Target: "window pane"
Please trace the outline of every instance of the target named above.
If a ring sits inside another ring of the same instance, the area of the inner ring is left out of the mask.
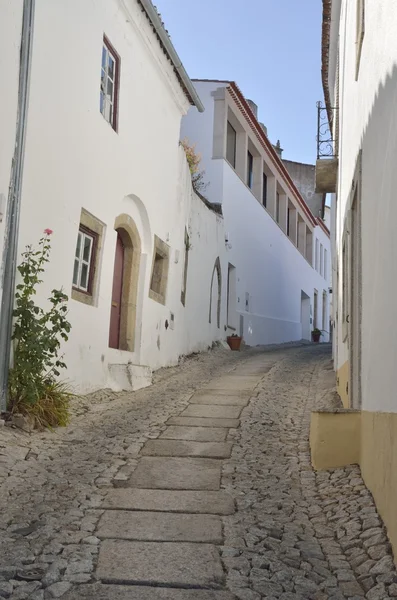
[[[227,125],[227,142],[226,157],[229,163],[235,168],[236,156],[236,132],[228,120]]]
[[[103,46],[102,55],[102,66],[105,70],[106,67],[106,64],[107,50],[106,46]]]
[[[84,238],[84,242],[83,259],[84,261],[89,262],[90,258],[91,250],[93,240],[94,239],[90,237],[85,235]]]
[[[113,58],[109,55],[108,68],[108,74],[111,79],[114,80],[115,66],[115,62]]]
[[[78,286],[82,289],[87,290],[88,286],[88,277],[89,269],[87,264],[82,264],[80,279],[80,286]]]
[[[111,80],[109,79],[108,78],[107,85],[107,95],[111,101],[112,99],[113,101],[113,84]]]
[[[101,90],[100,95],[100,111],[103,115],[104,114],[105,100],[104,94]]]
[[[82,235],[80,231],[78,234],[78,235],[76,247],[76,251],[75,256],[78,258],[80,258],[81,248]]]
[[[73,285],[77,286],[78,284],[78,276],[79,266],[79,262],[76,258],[74,262],[73,281]]]
[[[105,92],[106,82],[106,74],[104,70],[102,68],[101,73],[101,91]]]

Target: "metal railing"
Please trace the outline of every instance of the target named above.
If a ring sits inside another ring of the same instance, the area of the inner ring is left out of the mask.
[[[337,151],[338,153],[337,145],[334,140],[332,131],[334,123],[336,122],[338,109],[337,107],[328,107],[323,105],[321,101],[317,101],[317,135],[316,139],[317,143],[317,159],[328,158],[333,158],[337,157]]]

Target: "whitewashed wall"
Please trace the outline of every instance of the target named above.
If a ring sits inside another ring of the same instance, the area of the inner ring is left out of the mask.
[[[397,411],[394,374],[397,355],[395,343],[395,276],[397,249],[397,239],[394,232],[394,226],[397,221],[396,191],[397,187],[397,120],[396,116],[397,82],[397,4],[392,0],[366,0],[365,5],[365,33],[363,41],[359,74],[356,82],[356,16],[355,3],[343,0],[339,19],[333,20],[332,35],[339,38],[340,63],[343,67],[340,78],[340,135],[338,205],[335,233],[339,267],[339,304],[335,307],[342,316],[342,239],[350,194],[358,153],[362,148],[362,263],[363,267],[362,346],[362,406],[364,410]],[[342,342],[341,319],[339,317],[338,337],[337,368],[341,367],[349,358],[347,345]],[[337,48],[334,48],[333,64],[335,64]],[[330,81],[335,77],[331,72]]]
[[[153,368],[176,363],[180,354],[206,348],[221,335],[217,327],[208,323],[210,280],[215,259],[224,248],[221,219],[206,207],[192,192],[187,162],[179,143],[181,117],[190,106],[144,14],[135,1],[102,0],[92,3],[70,0],[66,3],[42,0],[36,3],[35,26],[19,249],[38,240],[45,227],[53,230],[51,260],[37,298],[45,305],[51,289],[63,287],[66,293],[71,294],[73,263],[81,209],[85,209],[105,224],[104,244],[100,265],[100,284],[95,308],[70,299],[71,337],[64,349],[68,376],[81,392],[109,385],[109,364],[148,365]],[[142,243],[142,255],[138,294],[136,346],[134,353],[108,349],[108,340],[116,233],[114,227],[116,217],[124,212],[134,218]],[[104,33],[121,57],[118,134],[103,118],[99,110],[100,68]],[[171,249],[166,306],[161,305],[148,297],[151,272],[154,234],[168,243]],[[8,184],[14,129],[12,116],[16,99],[15,84],[2,91],[2,107],[5,98],[8,111],[0,111],[1,151],[7,155],[0,163],[0,185],[5,189]],[[15,83],[18,68],[16,52],[19,42],[21,10],[14,12],[14,3],[7,2],[6,22],[1,7],[0,42],[4,52],[13,62],[8,71],[10,82]],[[186,309],[180,302],[185,226],[190,227],[192,239]],[[175,329],[166,331],[165,323],[175,313]],[[175,250],[180,252],[179,263],[175,262]],[[5,131],[7,143],[2,140]]]
[[[227,249],[227,261],[237,268],[236,315],[231,319],[239,332],[240,316],[243,316],[243,333],[246,342],[251,345],[285,342],[302,339],[301,308],[301,291],[309,297],[313,312],[314,289],[318,289],[318,323],[322,326],[322,293],[330,288],[331,267],[330,239],[318,225],[313,232],[313,254],[317,237],[327,250],[327,279],[320,275],[305,259],[224,158],[213,159],[214,129],[214,94],[218,88],[227,86],[226,82],[214,82],[196,81],[195,86],[206,109],[203,114],[196,114],[192,109],[182,122],[182,136],[196,145],[196,149],[202,156],[202,167],[209,185],[207,191],[210,201],[221,203],[224,212],[225,228],[231,247]],[[320,341],[329,341],[329,300],[327,300],[325,332]],[[246,294],[249,294],[249,312],[246,311]],[[269,165],[275,173],[274,165]]]

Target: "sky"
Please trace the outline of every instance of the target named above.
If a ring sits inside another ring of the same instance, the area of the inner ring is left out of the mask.
[[[154,0],[184,66],[191,78],[235,80],[245,97],[253,100],[259,106],[258,117],[267,127],[270,140],[274,143],[279,139],[284,150],[283,158],[306,163],[314,163],[316,158],[316,127],[317,123],[316,102],[323,99],[321,80],[321,38],[322,4],[320,0]]]

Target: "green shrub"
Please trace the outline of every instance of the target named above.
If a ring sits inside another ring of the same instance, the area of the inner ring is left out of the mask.
[[[66,366],[60,353],[61,340],[67,341],[71,326],[67,319],[67,306],[68,296],[61,290],[52,290],[49,300],[51,306],[47,312],[35,304],[36,287],[43,282],[40,278],[45,269],[45,265],[49,260],[51,246],[50,241],[51,230],[45,229],[44,236],[40,239],[38,249],[34,250],[32,246],[28,246],[22,255],[23,259],[18,268],[22,280],[16,287],[14,317],[15,318],[13,335],[14,349],[14,365],[9,374],[9,411],[33,415],[39,425],[66,425],[68,418],[68,406],[71,393],[65,384],[57,382],[56,378]]]

